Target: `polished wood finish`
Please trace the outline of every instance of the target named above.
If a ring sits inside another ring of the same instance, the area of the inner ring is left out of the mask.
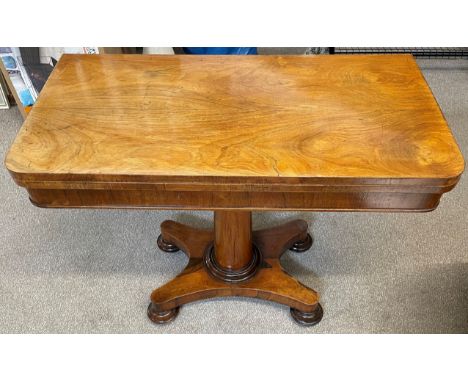
[[[162,192],[146,190],[114,190],[76,189],[72,190],[56,189],[28,189],[32,203],[40,207],[67,208],[141,208],[205,210],[229,209],[240,210],[295,210],[334,211],[377,211],[426,212],[437,208],[442,193],[380,192],[296,192],[188,192],[178,192],[174,191]]]
[[[168,311],[157,311],[154,306],[155,305],[151,304],[148,306],[147,313],[148,316],[154,323],[161,324],[167,323],[172,321],[176,318],[179,313],[180,308],[178,307],[175,308]]]
[[[6,158],[6,164],[18,184],[27,188],[34,203],[54,207],[131,207],[232,209],[385,210],[430,210],[436,207],[441,195],[456,184],[464,166],[463,159],[439,108],[415,62],[410,55],[378,56],[208,56],[64,55],[53,72]]]
[[[247,266],[252,258],[252,230],[251,211],[245,211],[241,212],[237,211],[216,211],[214,214],[214,230],[215,234],[214,249],[216,256],[217,263],[222,267],[228,269],[237,270]]]
[[[174,252],[178,252],[180,249],[178,247],[171,243],[163,239],[161,233],[158,237],[157,242],[158,247],[163,251],[171,253]]]
[[[305,251],[313,244],[305,222],[298,220],[279,227],[251,232],[251,210],[391,211],[430,211],[437,207],[441,196],[455,187],[464,169],[464,160],[440,110],[414,59],[409,55],[378,56],[215,56],[63,55],[46,84],[6,157],[5,164],[17,184],[27,189],[32,203],[41,207],[194,209],[215,211],[214,230],[197,230],[169,220],[162,224],[158,247],[167,252],[184,251],[190,260],[181,275],[152,292],[148,315],[153,322],[164,323],[176,318],[181,305],[200,299],[222,296],[258,297],[290,306],[292,317],[301,324],[312,325],[320,321],[323,312],[316,292],[300,283],[281,268],[279,258],[286,250]]]
[[[305,326],[312,326],[318,324],[321,320],[323,316],[323,309],[319,302],[313,312],[306,312],[300,311],[294,308],[289,309],[294,320],[298,323]]]
[[[313,240],[310,234],[306,234],[308,235],[303,239],[294,243],[294,245],[289,249],[292,251],[300,253],[300,252],[304,252],[310,249],[313,243]]]
[[[251,212],[238,210],[234,211],[221,210],[214,213],[214,241],[213,245],[207,248],[204,259],[208,271],[215,277],[225,282],[243,282],[254,276],[257,270],[261,260],[261,255],[252,242],[252,223]]]
[[[161,226],[161,233],[164,240],[180,248],[188,257],[189,261],[182,273],[168,283],[153,291],[151,295],[151,303],[148,309],[148,315],[151,320],[157,323],[164,323],[167,316],[169,321],[177,314],[179,306],[198,300],[217,297],[235,296],[252,297],[268,300],[287,305],[292,308],[291,313],[294,319],[301,324],[308,325],[317,323],[322,316],[318,314],[321,309],[318,305],[318,294],[286,273],[281,266],[280,259],[284,252],[297,242],[307,237],[307,223],[302,220],[296,220],[277,227],[252,232],[253,243],[261,255],[261,260],[254,276],[245,281],[239,282],[226,282],[213,275],[205,265],[207,250],[212,246],[215,239],[215,232],[197,229],[172,221],[165,221]],[[246,217],[244,212],[239,212],[237,216],[218,212],[214,220],[223,225],[228,222],[241,223]],[[251,253],[250,249],[246,246],[236,249]]]

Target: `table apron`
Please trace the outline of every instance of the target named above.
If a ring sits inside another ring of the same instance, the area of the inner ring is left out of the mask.
[[[214,210],[235,209],[260,210],[319,210],[342,211],[367,211],[371,210],[386,211],[430,211],[436,208],[442,195],[440,192],[435,193],[427,192],[423,193],[407,192],[261,192],[215,192],[132,190],[67,189],[28,189],[31,202],[39,207],[62,208],[143,208],[166,209]]]

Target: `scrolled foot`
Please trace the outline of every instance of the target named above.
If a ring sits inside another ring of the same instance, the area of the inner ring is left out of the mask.
[[[154,323],[161,324],[167,323],[175,319],[179,312],[179,307],[166,311],[159,312],[155,310],[154,306],[151,302],[148,307],[147,313],[150,320],[154,322]]]
[[[298,252],[304,252],[310,249],[312,245],[313,241],[313,240],[310,234],[307,234],[306,239],[302,241],[299,241],[293,244],[293,245],[290,249],[291,251]]]
[[[179,251],[179,248],[173,244],[166,241],[162,238],[162,235],[159,235],[157,240],[157,244],[160,249],[165,252],[175,252]]]
[[[316,308],[313,312],[305,312],[292,308],[291,307],[290,312],[294,320],[299,324],[305,326],[312,326],[318,324],[321,320],[323,316],[323,309],[319,302]]]

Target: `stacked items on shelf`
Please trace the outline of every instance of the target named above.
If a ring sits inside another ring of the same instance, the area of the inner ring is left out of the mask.
[[[19,48],[14,48],[4,47],[0,49],[0,56],[11,81],[16,91],[23,106],[25,107],[33,105],[37,97],[37,93],[20,59],[20,55]]]
[[[63,53],[79,53],[94,54],[98,53],[98,48],[94,47],[85,47],[73,48],[69,47],[51,48],[26,48],[0,47],[0,68],[8,86],[13,94],[24,118],[34,103],[53,69],[55,64]]]

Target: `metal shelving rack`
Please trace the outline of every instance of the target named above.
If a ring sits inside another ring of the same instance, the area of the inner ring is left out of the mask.
[[[423,47],[425,48],[417,47],[368,47],[364,48],[354,47],[330,47],[328,49],[330,54],[403,54],[401,53],[411,54],[416,57],[423,58],[468,58],[468,47]]]

